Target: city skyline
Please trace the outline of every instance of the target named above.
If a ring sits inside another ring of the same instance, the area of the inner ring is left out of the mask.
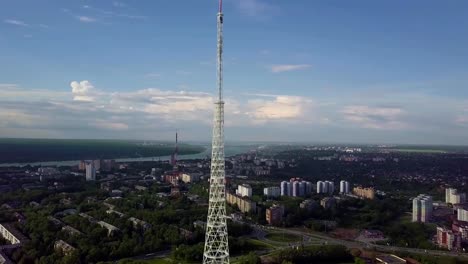
[[[466,3],[439,3],[432,1],[377,3],[370,1],[350,3],[297,1],[293,3],[276,1],[243,0],[226,2],[230,19],[225,62],[226,77],[225,86],[227,141],[279,141],[442,144],[468,145],[468,125],[467,52]],[[0,75],[0,137],[59,138],[104,138],[172,140],[176,128],[181,132],[183,141],[210,140],[216,80],[213,73],[216,64],[213,28],[216,22],[212,15],[217,12],[215,0],[178,3],[113,1],[64,3],[59,1],[44,3],[17,1],[4,2],[0,11]]]

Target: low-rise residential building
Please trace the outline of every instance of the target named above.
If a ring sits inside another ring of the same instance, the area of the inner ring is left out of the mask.
[[[78,230],[68,225],[62,227],[62,231],[63,231],[73,236],[77,235],[81,235],[83,233]]]
[[[300,208],[303,209],[310,211],[314,210],[313,209],[318,207],[318,203],[316,201],[309,199],[308,199],[304,200],[304,201],[300,203]]]
[[[0,232],[1,236],[12,244],[22,244],[28,240],[25,236],[18,231],[12,224],[7,223],[3,223],[1,224],[0,225]]]
[[[191,183],[198,182],[200,179],[201,175],[197,173],[193,173],[189,174],[185,173],[183,174],[182,175],[181,180],[185,183]]]
[[[458,208],[457,211],[457,220],[459,221],[468,222],[468,209],[464,208]]]
[[[367,188],[359,186],[353,189],[353,193],[357,196],[361,198],[370,199],[372,199],[371,200],[375,198],[375,189],[371,187],[369,188]]]
[[[206,222],[199,220],[198,220],[193,223],[193,224],[195,228],[202,228],[204,231],[206,228]]]
[[[459,249],[461,246],[461,234],[457,232],[452,232],[454,231],[441,227],[437,227],[437,245],[442,248],[445,248],[449,250]]]
[[[72,254],[76,249],[72,246],[66,242],[62,240],[57,240],[54,244],[54,249],[57,251],[61,252],[63,255],[68,256]]]
[[[133,225],[136,229],[139,226],[143,228],[143,230],[147,230],[151,228],[151,225],[148,223],[142,220],[138,219],[134,217],[130,217],[128,220],[132,222]]]
[[[320,203],[323,208],[326,209],[330,209],[336,206],[336,199],[332,197],[326,197],[322,199]]]
[[[109,214],[115,214],[120,217],[121,217],[121,218],[125,216],[125,214],[118,211],[111,209],[106,210],[106,213]]]
[[[145,191],[149,188],[148,187],[140,185],[137,185],[133,188],[135,188],[135,190],[141,191]]]
[[[452,231],[460,234],[461,236],[462,242],[468,242],[468,222],[467,224],[460,222],[454,222],[452,225]]]
[[[245,197],[251,197],[252,195],[252,189],[250,185],[246,184],[240,184],[242,185],[238,185],[238,190],[237,188],[236,193],[238,196]]]
[[[254,174],[257,176],[266,176],[270,175],[271,172],[269,168],[267,169],[264,168],[260,166],[259,167],[255,167],[253,170]]]
[[[62,226],[63,224],[63,222],[56,218],[52,216],[48,216],[48,220],[51,222],[56,226]]]
[[[446,203],[454,204],[458,204],[463,203],[466,201],[466,194],[464,193],[459,192],[457,189],[453,188],[446,188],[445,192],[446,196]]]
[[[264,195],[270,198],[276,198],[280,196],[280,187],[273,186],[275,187],[268,187],[264,188]]]
[[[228,193],[226,193],[226,200],[228,204],[233,205],[237,205],[237,206],[241,212],[245,213],[250,212],[256,212],[256,202],[252,201],[246,197],[241,197],[234,194]]]
[[[11,260],[1,249],[0,252],[0,264],[14,264],[13,260],[12,262]]]
[[[102,227],[106,229],[107,229],[108,233],[108,236],[110,236],[120,231],[120,229],[114,226],[103,221],[98,221],[97,224]]]
[[[268,224],[276,226],[281,224],[282,219],[284,212],[284,207],[279,205],[274,205],[271,207],[266,209],[266,220]]]
[[[96,222],[96,220],[91,216],[85,213],[79,213],[78,215],[89,220],[91,222]]]
[[[193,232],[192,232],[189,230],[181,228],[178,228],[179,231],[181,236],[185,238],[186,240],[190,240],[193,239]]]

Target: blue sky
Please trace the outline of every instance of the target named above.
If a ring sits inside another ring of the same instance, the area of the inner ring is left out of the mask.
[[[468,144],[468,3],[464,1],[337,1],[225,0],[225,58],[226,140],[239,140],[443,144]],[[186,0],[122,1],[103,0],[61,1],[46,1],[4,0],[0,5],[0,137],[9,137],[170,139],[176,128],[186,140],[210,140],[215,85],[216,23],[217,0],[190,1]]]

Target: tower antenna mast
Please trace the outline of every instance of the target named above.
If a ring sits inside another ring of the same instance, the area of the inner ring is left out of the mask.
[[[222,0],[219,0],[219,11],[217,15],[217,79],[218,97],[215,106],[213,125],[212,150],[210,183],[209,198],[209,203],[203,261],[204,264],[229,264],[228,229],[227,231],[226,210],[225,170],[224,135],[224,112],[223,89],[223,64],[222,60],[223,48],[223,23]]]

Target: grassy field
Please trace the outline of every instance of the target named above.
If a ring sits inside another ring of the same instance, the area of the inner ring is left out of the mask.
[[[144,157],[166,156],[172,154],[174,147],[174,143],[168,142],[152,142],[125,140],[110,140],[58,139],[0,139],[0,163],[40,162],[51,161],[59,161],[89,159],[139,158]],[[184,144],[179,144],[179,154],[195,154],[204,151],[204,147]]]
[[[281,233],[271,233],[267,235],[266,234],[266,238],[273,241],[280,242],[297,242],[302,240],[303,239],[299,236],[293,234]]]
[[[258,250],[259,249],[272,249],[275,247],[270,244],[263,241],[262,241],[255,239],[248,239],[247,242],[250,246],[251,244],[252,248],[254,248]]]
[[[149,260],[144,263],[151,264],[171,264],[175,263],[171,260],[167,259],[152,259],[154,260]]]
[[[402,216],[398,219],[398,223],[399,222],[404,224],[405,223],[411,223],[412,221],[412,216],[407,214],[406,214]]]

